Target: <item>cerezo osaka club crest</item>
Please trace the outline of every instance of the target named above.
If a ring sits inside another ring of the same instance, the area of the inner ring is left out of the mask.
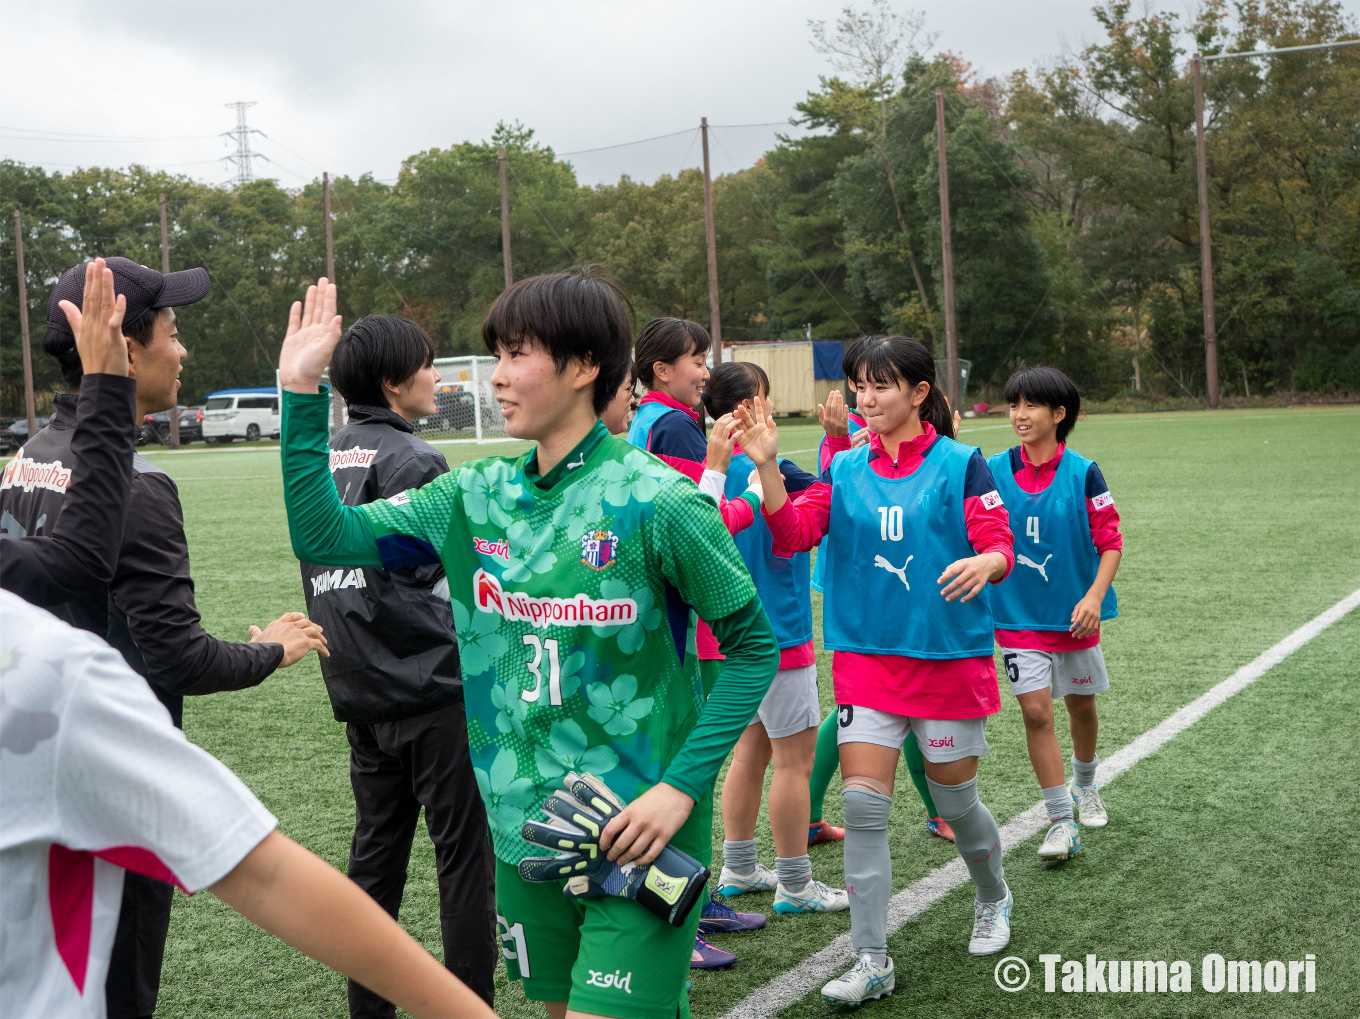
[[[602,571],[615,562],[619,538],[610,530],[596,530],[588,532],[582,536],[582,563],[596,571]]]

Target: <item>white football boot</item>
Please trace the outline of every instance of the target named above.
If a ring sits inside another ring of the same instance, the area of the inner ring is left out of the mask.
[[[1076,808],[1079,822],[1084,827],[1105,827],[1108,823],[1108,817],[1105,806],[1096,785],[1082,786],[1073,781],[1069,786],[1069,792]]]
[[[754,871],[747,874],[739,874],[724,866],[721,871],[718,892],[725,897],[731,897],[752,892],[774,891],[778,884],[776,873],[764,865],[757,863]]]
[[[1038,850],[1038,856],[1042,861],[1051,862],[1066,860],[1081,852],[1081,847],[1079,831],[1076,822],[1061,820],[1052,824],[1043,843]]]
[[[1006,897],[1001,901],[989,903],[975,902],[975,923],[969,945],[969,953],[976,956],[995,954],[1007,946],[1011,936],[1011,916],[1013,905],[1013,897],[1007,885]]]
[[[820,881],[812,880],[799,892],[790,892],[783,884],[778,885],[774,901],[774,909],[776,913],[816,913],[844,911],[849,908],[848,894],[845,890],[832,888]]]
[[[846,973],[823,986],[821,994],[824,1001],[835,1004],[858,1006],[866,1001],[877,1000],[892,994],[895,988],[895,973],[892,959],[888,957],[886,967],[878,967],[867,954],[862,954],[854,967]]]

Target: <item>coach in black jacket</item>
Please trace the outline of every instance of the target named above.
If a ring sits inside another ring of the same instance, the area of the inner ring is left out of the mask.
[[[493,937],[494,913],[488,893],[489,853],[485,815],[470,761],[458,652],[449,598],[435,593],[444,578],[441,566],[387,571],[371,567],[334,569],[302,563],[301,569],[309,616],[324,627],[331,653],[321,668],[336,719],[345,723],[351,750],[351,778],[356,804],[356,824],[347,874],[395,918],[401,905],[415,828],[422,805],[436,854],[444,964],[491,1005],[497,948]],[[348,423],[330,439],[330,469],[343,504],[361,505],[422,486],[450,469],[440,452],[413,435],[413,420],[434,413],[437,372],[432,341],[418,325],[400,316],[378,315],[358,320],[340,340],[331,362],[330,379],[348,406]],[[394,1006],[351,980],[348,1001],[351,1017],[392,1017]]]
[[[58,617],[105,638],[149,684],[179,726],[184,696],[253,687],[279,667],[293,664],[314,648],[324,654],[324,642],[316,626],[297,613],[288,613],[262,630],[251,626],[251,643],[228,643],[212,637],[200,627],[177,488],[168,475],[143,457],[135,455],[126,515],[113,582],[50,608]],[[179,344],[174,308],[198,301],[208,293],[209,277],[201,267],[165,275],[125,258],[107,259],[117,293],[127,301],[122,323],[136,395],[135,415],[125,423],[131,432],[144,415],[175,406],[184,347]],[[129,872],[125,879],[117,931],[106,984],[108,1019],[139,1019],[154,1012],[170,911],[172,886]],[[17,469],[34,482],[0,489],[0,516],[12,530],[28,535],[51,535],[67,499],[60,472],[78,468],[73,442],[79,397],[57,394],[51,423],[32,437],[16,455]],[[83,372],[71,327],[59,305],[64,299],[81,308],[87,269],[83,264],[61,275],[50,298],[44,348],[58,360],[68,388],[80,390]]]

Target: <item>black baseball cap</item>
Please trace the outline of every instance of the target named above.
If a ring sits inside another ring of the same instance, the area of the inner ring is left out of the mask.
[[[209,294],[210,280],[207,270],[200,267],[164,274],[125,257],[115,256],[106,259],[106,265],[113,272],[115,292],[126,297],[125,323],[131,323],[148,310],[184,306],[197,302]],[[53,290],[48,305],[47,327],[43,342],[44,349],[64,364],[67,356],[76,356],[75,339],[65,314],[58,305],[63,300],[69,300],[78,308],[82,307],[87,262],[63,272]]]

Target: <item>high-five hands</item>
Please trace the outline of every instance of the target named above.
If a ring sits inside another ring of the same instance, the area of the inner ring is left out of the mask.
[[[342,316],[336,314],[337,292],[335,285],[322,276],[314,286],[308,286],[304,302],[294,302],[290,310],[288,326],[279,359],[280,385],[290,391],[304,393],[318,393],[320,380],[341,335]]]
[[[316,650],[321,657],[329,657],[326,640],[322,634],[322,627],[305,617],[301,612],[287,612],[263,628],[253,625],[249,627],[250,643],[277,643],[284,648],[284,656],[278,667],[289,667],[302,659],[310,650]]]
[[[708,440],[705,464],[706,469],[723,473],[728,469],[733,453],[739,426],[731,413],[719,417],[713,427]]]
[[[836,437],[844,437],[849,434],[848,419],[849,412],[840,390],[832,390],[829,394],[825,405],[818,405],[818,418],[827,436]]]
[[[756,465],[763,505],[767,511],[774,513],[781,509],[788,499],[778,461],[778,434],[768,402],[760,399],[740,404],[734,411],[741,430],[737,437],[743,451]]]
[[[115,294],[113,274],[103,258],[97,258],[86,264],[83,310],[67,299],[59,303],[74,334],[84,374],[108,374],[126,377],[129,372],[128,342],[121,331],[126,305],[126,297]]]

